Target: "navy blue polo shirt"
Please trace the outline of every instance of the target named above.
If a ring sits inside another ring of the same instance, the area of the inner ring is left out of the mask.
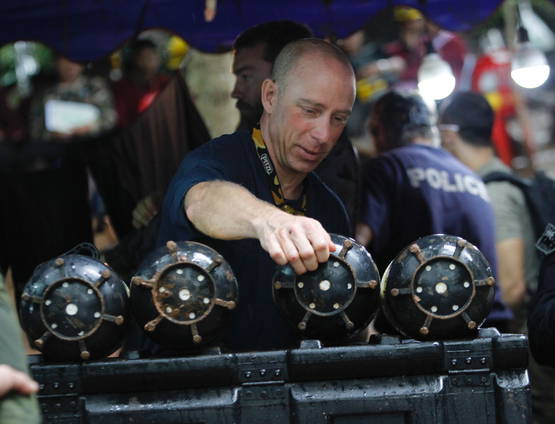
[[[230,330],[226,332],[225,341],[233,350],[259,350],[293,346],[296,340],[292,325],[282,318],[273,302],[271,281],[276,265],[266,252],[262,249],[258,240],[252,239],[229,241],[215,240],[199,232],[186,217],[183,206],[184,197],[191,187],[203,181],[224,180],[240,184],[260,199],[272,203],[272,198],[268,180],[256,151],[249,132],[242,131],[217,138],[201,146],[186,156],[168,188],[161,214],[161,223],[157,243],[158,247],[170,240],[178,241],[189,240],[204,243],[216,249],[232,267],[239,284],[239,305],[231,314]],[[307,196],[307,216],[318,220],[328,232],[349,236],[349,224],[345,208],[335,193],[322,183],[316,174],[310,173],[305,180],[305,192]]]
[[[497,267],[495,244],[495,236],[494,215],[485,186],[479,176],[473,172],[445,150],[428,145],[411,144],[403,147],[394,149],[367,162],[363,170],[364,198],[362,208],[361,221],[369,225],[373,234],[370,250],[379,268],[383,272],[389,263],[401,250],[420,237],[431,234],[443,233],[461,237],[473,244],[480,250],[489,262],[495,276]],[[493,319],[507,319],[512,315],[498,303],[489,317]]]

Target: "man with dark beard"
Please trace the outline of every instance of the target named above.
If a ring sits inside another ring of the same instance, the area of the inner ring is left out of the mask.
[[[237,79],[231,96],[237,100],[236,106],[240,113],[240,121],[238,129],[250,130],[257,125],[263,111],[261,100],[261,86],[263,81],[271,76],[273,65],[278,54],[288,43],[300,39],[312,37],[312,33],[307,26],[291,21],[284,20],[271,22],[251,27],[239,35],[233,45],[234,52],[233,71]]]

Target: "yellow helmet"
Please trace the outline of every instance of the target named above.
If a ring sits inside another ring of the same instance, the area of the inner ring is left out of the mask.
[[[395,6],[393,12],[394,20],[397,22],[407,22],[425,19],[419,10],[406,6]]]

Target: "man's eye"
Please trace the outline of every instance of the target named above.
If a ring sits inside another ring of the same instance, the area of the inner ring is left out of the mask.
[[[332,119],[334,119],[334,123],[335,122],[342,125],[345,124],[346,124],[348,118],[344,116],[336,116]]]
[[[308,108],[302,108],[304,113],[310,116],[315,116],[317,114],[316,110]]]

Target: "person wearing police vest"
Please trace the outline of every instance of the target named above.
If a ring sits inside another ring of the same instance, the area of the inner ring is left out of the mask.
[[[239,283],[240,302],[233,312],[223,341],[233,350],[259,350],[294,346],[296,342],[293,329],[280,314],[272,299],[272,278],[276,265],[290,264],[299,275],[316,269],[319,263],[326,262],[333,247],[329,233],[349,234],[349,223],[345,208],[337,196],[312,172],[332,149],[344,128],[353,106],[355,89],[354,73],[348,58],[338,48],[323,40],[305,39],[288,44],[278,55],[270,78],[263,80],[261,91],[263,110],[260,126],[217,138],[198,148],[186,157],[169,187],[163,205],[158,245],[162,245],[169,240],[194,240],[205,243],[218,250],[231,266]]]
[[[363,193],[361,219],[357,225],[356,236],[358,241],[368,247],[381,273],[401,250],[420,237],[431,234],[443,233],[461,237],[473,244],[484,254],[496,276],[497,259],[495,249],[494,216],[485,185],[477,175],[449,153],[439,147],[439,135],[431,119],[431,112],[420,97],[416,94],[391,90],[378,99],[373,108],[370,119],[370,131],[375,143],[378,156],[367,161],[362,167]],[[512,315],[500,298],[499,291],[496,289],[496,299],[492,313],[488,316],[489,324],[503,330]]]

